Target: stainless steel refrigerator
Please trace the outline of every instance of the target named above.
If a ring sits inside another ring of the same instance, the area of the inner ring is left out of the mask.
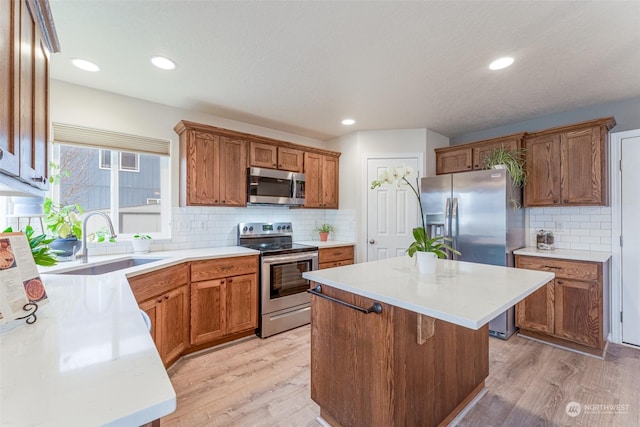
[[[525,215],[522,206],[522,190],[513,186],[506,169],[485,170],[421,178],[421,198],[427,232],[430,237],[444,235],[453,239],[452,246],[462,254],[453,256],[454,260],[513,267],[514,263],[513,251],[525,246]],[[489,323],[490,334],[503,339],[509,338],[515,331],[515,309],[512,307]]]

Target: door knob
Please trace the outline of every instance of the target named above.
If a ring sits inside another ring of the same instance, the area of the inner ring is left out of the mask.
[[[374,241],[376,240],[373,239],[369,240],[370,245],[371,244],[374,244],[376,242]]]

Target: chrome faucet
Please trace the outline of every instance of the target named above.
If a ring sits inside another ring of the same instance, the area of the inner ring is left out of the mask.
[[[87,222],[90,217],[94,215],[99,215],[103,217],[106,221],[109,227],[111,236],[110,238],[117,238],[113,225],[109,216],[102,212],[98,211],[94,211],[87,214],[84,216],[82,224],[82,262],[83,264],[88,262],[87,234],[86,227]]]

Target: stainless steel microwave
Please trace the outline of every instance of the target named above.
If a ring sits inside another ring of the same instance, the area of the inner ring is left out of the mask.
[[[305,202],[305,175],[300,173],[255,167],[250,167],[248,170],[247,186],[248,184],[247,197],[247,205],[270,205],[293,206],[302,206]]]

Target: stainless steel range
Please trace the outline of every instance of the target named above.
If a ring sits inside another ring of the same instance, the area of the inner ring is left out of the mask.
[[[260,251],[260,311],[258,335],[263,338],[310,323],[310,295],[306,292],[310,287],[310,282],[302,277],[302,273],[318,269],[318,247],[292,243],[293,230],[291,222],[280,222],[276,223],[239,223],[238,228],[238,245]]]

